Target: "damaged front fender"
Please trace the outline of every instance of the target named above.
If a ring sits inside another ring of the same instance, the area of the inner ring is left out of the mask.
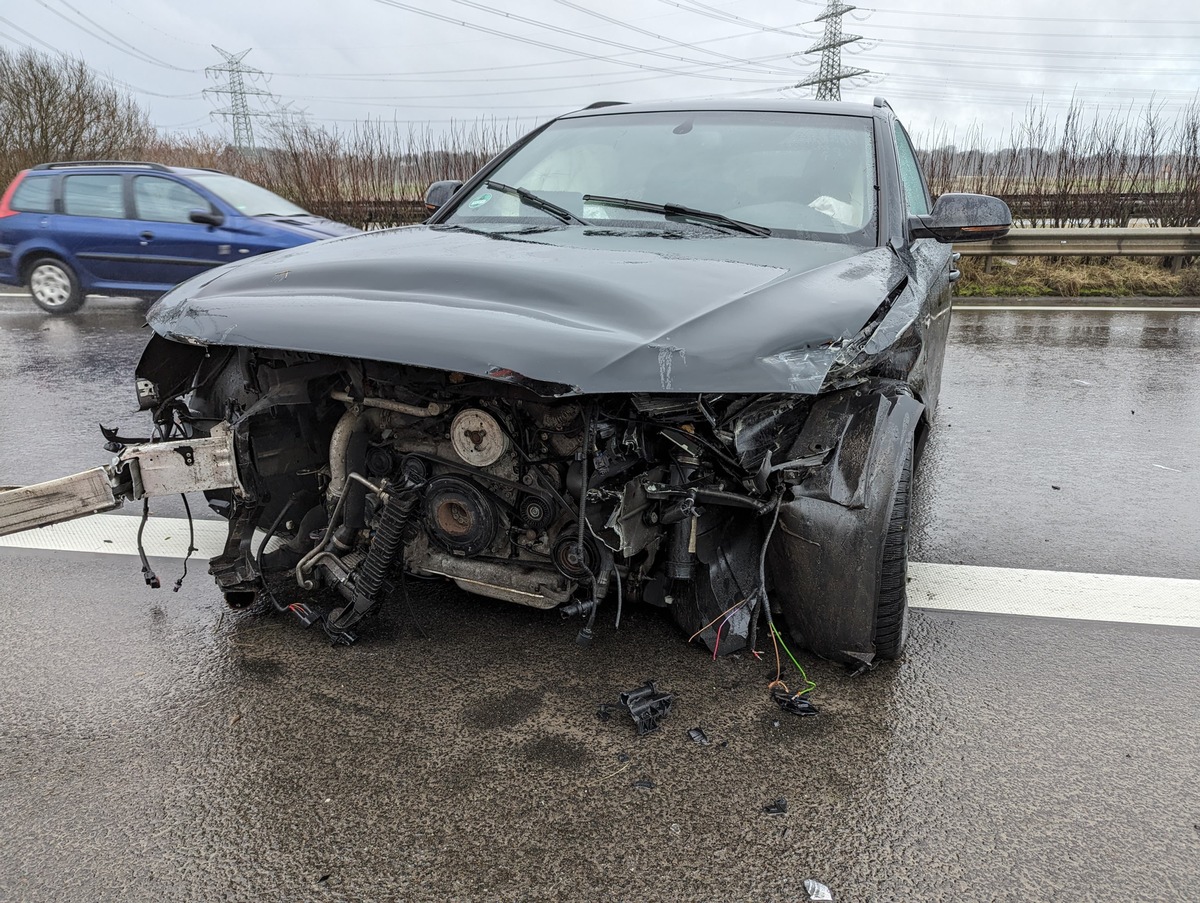
[[[825,658],[869,664],[875,659],[875,629],[885,544],[897,487],[906,467],[911,467],[911,447],[924,407],[901,382],[882,382],[834,393],[818,399],[790,455],[799,460],[806,454],[825,454],[824,463],[810,468],[802,480],[794,484],[781,505],[777,530],[767,558],[772,600],[803,645]]]

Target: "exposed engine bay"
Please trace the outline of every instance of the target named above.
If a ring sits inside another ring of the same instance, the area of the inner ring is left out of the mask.
[[[647,395],[546,398],[507,374],[488,379],[402,366],[244,352],[232,356],[209,390],[196,391],[195,410],[173,407],[174,427],[208,417],[242,424],[259,484],[237,499],[216,492],[212,503],[242,533],[263,521],[279,521],[272,534],[293,533],[288,543],[261,558],[263,571],[291,569],[302,587],[337,589],[344,604],[317,616],[334,638],[345,638],[383,600],[398,567],[420,577],[443,577],[478,595],[587,618],[580,637],[589,640],[598,609],[611,601],[615,621],[627,600],[671,607],[682,626],[731,652],[749,642],[761,591],[765,534],[787,482],[826,458],[825,452],[789,458],[810,399],[803,396]],[[243,538],[234,536],[225,561],[214,564],[214,573],[232,603],[245,605],[258,579],[237,553]],[[720,632],[704,614],[742,609]]]

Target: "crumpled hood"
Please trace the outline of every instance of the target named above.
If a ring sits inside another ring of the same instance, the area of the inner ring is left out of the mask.
[[[575,227],[513,233],[440,226],[416,226],[307,245],[241,261],[185,282],[164,296],[148,313],[150,327],[167,338],[210,344],[297,350],[503,377],[511,373],[583,392],[817,392],[843,340],[855,336],[905,273],[889,248],[863,249],[843,244],[717,234],[710,237],[671,237],[658,233]]]

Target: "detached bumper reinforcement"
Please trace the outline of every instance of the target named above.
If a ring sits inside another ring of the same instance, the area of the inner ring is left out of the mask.
[[[110,464],[58,479],[19,488],[0,490],[0,536],[71,520],[119,508],[125,501],[217,489],[232,489],[238,497],[244,494],[236,469],[232,432],[226,423],[214,428],[211,437],[133,446],[122,451]]]

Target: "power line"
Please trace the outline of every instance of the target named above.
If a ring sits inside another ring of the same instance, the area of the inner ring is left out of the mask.
[[[587,59],[621,65],[644,70],[675,74],[675,70],[659,66],[620,59],[618,55],[605,55],[567,48],[534,38],[515,34],[464,20],[458,19],[395,0],[374,0],[374,2],[440,21],[526,44]],[[695,77],[721,81],[742,81],[747,79],[731,76],[696,73]],[[674,59],[698,65],[702,62],[674,56]],[[625,45],[627,49],[637,53],[646,53],[650,51]],[[592,38],[576,33],[580,37],[591,42]],[[762,75],[760,70],[747,70]]]
[[[776,33],[789,36],[811,39],[814,35],[789,30],[806,23],[777,27],[772,26],[739,16],[735,14],[722,11],[710,6],[696,2],[690,5],[685,5],[675,0],[659,0],[659,2],[686,12],[702,16],[726,23],[732,23],[748,25],[754,27],[757,31]]]
[[[554,3],[645,36],[651,37],[657,40],[669,41],[676,46],[685,47],[693,51],[707,54],[722,59],[726,61],[743,65],[748,62],[743,58],[700,47],[696,44],[673,40],[667,37],[586,7],[569,0],[552,0]]]
[[[517,22],[579,39],[589,43],[606,45],[629,51],[635,51],[673,61],[694,64],[704,62],[656,50],[642,48],[594,35],[587,34],[519,14],[497,9],[474,0],[450,0],[450,2]],[[760,71],[740,65],[730,65],[725,67],[733,70],[753,72]],[[677,42],[672,42],[672,46],[684,46]]]
[[[76,60],[81,64],[95,77],[110,84],[135,93],[170,99],[192,99],[202,97],[201,91],[179,94],[170,94],[157,92],[136,86],[124,81],[117,79],[90,66],[81,60]],[[19,32],[38,44],[56,57],[64,56],[61,49],[43,40],[37,36],[7,19],[0,16],[0,22]],[[0,31],[0,37],[18,46],[31,50],[38,50],[33,45],[19,40]]]
[[[51,6],[44,0],[35,0],[40,6],[92,37],[133,58],[160,67],[188,73],[199,73],[198,69],[188,69],[166,62],[154,57],[105,28],[87,16],[66,0],[59,1],[79,18],[91,24],[94,28],[108,36],[111,40],[89,29],[61,11]]]
[[[982,13],[949,12],[940,10],[935,14],[940,18],[986,19],[1014,21],[1070,23],[1079,26],[1081,17],[1049,17],[1010,15]],[[1094,18],[1089,15],[1085,21],[1093,25],[1200,25],[1200,20],[1160,19],[1137,18],[1133,19],[1102,19]],[[892,14],[926,16],[930,15],[930,10],[892,9],[885,8],[875,9],[870,10],[882,14]]]
[[[492,73],[499,71],[577,65],[580,59],[595,60],[663,72],[667,74],[688,71],[680,69],[662,69],[624,62],[620,58],[639,55],[645,51],[639,49],[605,56],[601,56],[550,45],[543,45],[567,54],[576,55],[578,59],[560,60],[548,60],[539,62],[425,71],[415,76],[411,72],[371,73],[300,73],[271,71],[266,74],[285,77],[340,80],[349,81],[409,80],[424,80],[428,76],[477,72]],[[711,44],[753,36],[755,32],[751,31],[693,41],[693,45]],[[696,61],[694,68],[703,70],[721,68],[719,63],[708,61]],[[794,54],[788,53],[775,56],[749,58],[750,62],[787,58]],[[476,27],[450,19],[453,23],[493,33],[485,27]],[[501,36],[524,40],[519,37],[497,32]],[[667,45],[653,50],[668,50],[672,45]],[[542,77],[549,78],[559,77],[551,74]],[[375,0],[388,5],[387,0]],[[732,77],[723,80],[739,80]]]

